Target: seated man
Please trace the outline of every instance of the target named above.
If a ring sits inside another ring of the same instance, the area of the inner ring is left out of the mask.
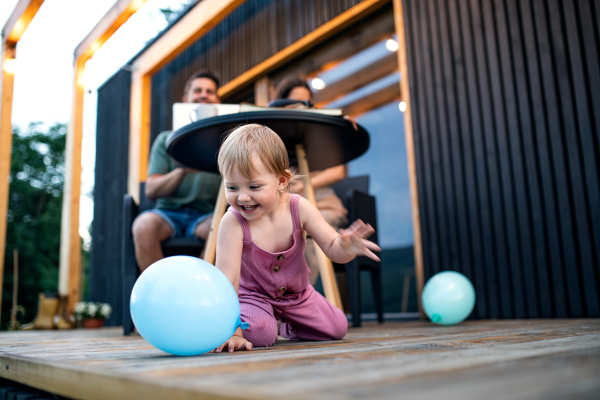
[[[166,140],[171,131],[166,131],[159,134],[153,144],[151,151],[145,193],[148,198],[156,201],[155,208],[142,213],[135,219],[132,229],[136,258],[139,267],[142,272],[153,263],[164,257],[160,243],[170,238],[181,237],[195,237],[206,239],[209,232],[216,200],[220,184],[220,174],[205,172],[183,167],[170,157],[166,151]],[[182,99],[183,103],[220,103],[217,91],[220,80],[208,70],[201,70],[192,75],[187,81]]]

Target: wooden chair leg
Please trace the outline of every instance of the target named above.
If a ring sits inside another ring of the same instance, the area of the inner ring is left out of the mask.
[[[226,211],[227,203],[223,181],[221,182],[213,216],[209,233],[205,243],[205,246],[200,257],[206,261],[214,265],[216,260],[216,248],[219,225],[223,216]]]
[[[333,305],[343,310],[343,306],[341,300],[332,262],[326,256],[318,246],[315,246],[316,254],[321,278],[326,299]],[[306,157],[306,153],[302,144],[298,144],[296,147],[296,153],[298,164],[300,174],[303,176],[304,192],[307,199],[316,207],[316,201],[312,185],[311,185],[309,177],[310,172]]]

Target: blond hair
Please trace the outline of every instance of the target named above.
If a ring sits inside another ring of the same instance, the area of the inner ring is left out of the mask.
[[[270,173],[277,175],[292,178],[296,177],[289,170],[289,160],[286,148],[282,140],[274,131],[267,127],[259,124],[248,124],[239,127],[228,134],[221,146],[218,156],[218,164],[220,173],[223,174],[230,171],[234,168],[238,169],[244,177],[251,180],[256,169],[252,161],[252,154],[255,153]]]

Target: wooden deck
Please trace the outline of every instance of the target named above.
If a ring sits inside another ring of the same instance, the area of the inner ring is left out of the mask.
[[[600,398],[600,319],[581,320],[537,320],[471,321],[452,327],[442,327],[423,322],[387,322],[382,325],[370,324],[358,329],[351,329],[344,340],[335,342],[293,342],[281,339],[274,347],[230,354],[210,354],[194,357],[175,357],[155,349],[139,336],[123,337],[119,328],[92,330],[0,333],[0,377],[72,398],[89,399],[258,399],[273,398],[298,399],[391,399],[408,398],[431,399],[467,399],[526,398],[531,399]]]

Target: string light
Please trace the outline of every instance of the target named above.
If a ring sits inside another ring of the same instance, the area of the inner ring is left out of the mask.
[[[313,80],[312,78],[311,85],[312,87],[317,90],[323,89],[325,87],[325,83],[322,79],[318,78],[314,78]]]
[[[407,107],[406,103],[403,101],[399,103],[399,109],[401,112],[405,112]]]
[[[132,0],[131,6],[133,9],[137,11],[146,1],[147,0],[134,0],[133,2]]]
[[[17,63],[15,58],[7,58],[4,63],[3,68],[6,73],[13,74],[16,72],[17,67]]]
[[[392,52],[397,51],[398,48],[398,44],[395,40],[390,38],[386,42],[386,48],[390,51]]]

